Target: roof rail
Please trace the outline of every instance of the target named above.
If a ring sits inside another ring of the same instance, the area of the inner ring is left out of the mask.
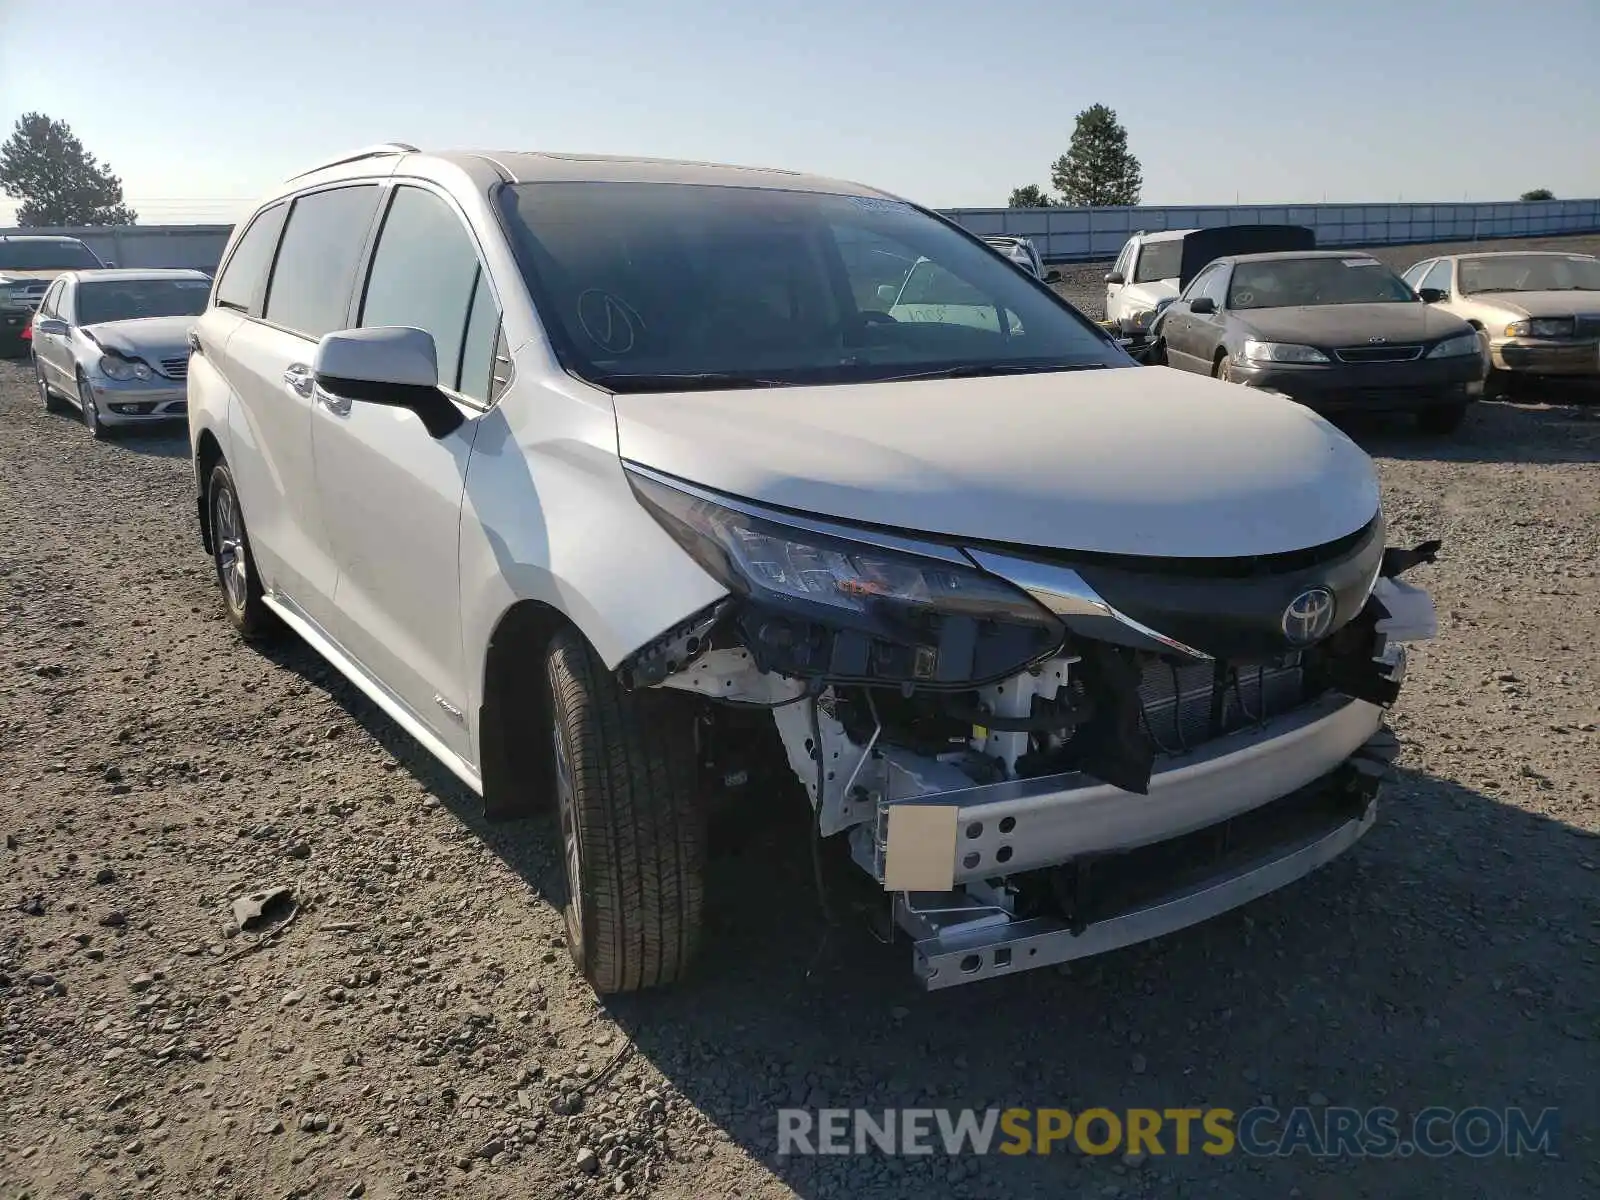
[[[322,162],[288,177],[292,180],[332,167],[373,157],[419,152],[417,147],[403,142],[388,142],[365,147],[356,151]]]

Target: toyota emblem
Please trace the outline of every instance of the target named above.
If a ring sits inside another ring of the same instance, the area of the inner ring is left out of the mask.
[[[1336,598],[1328,588],[1319,586],[1306,590],[1295,596],[1284,611],[1281,622],[1283,633],[1290,644],[1296,646],[1308,646],[1324,637],[1332,627],[1336,609]]]

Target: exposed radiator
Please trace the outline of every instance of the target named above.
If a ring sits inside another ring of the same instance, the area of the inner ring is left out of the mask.
[[[1146,728],[1161,751],[1179,754],[1224,733],[1244,728],[1295,709],[1304,702],[1301,658],[1297,652],[1271,663],[1236,667],[1225,663],[1225,682],[1218,687],[1215,663],[1176,665],[1153,659],[1145,668],[1140,694]],[[1221,692],[1220,727],[1214,723],[1214,698]]]

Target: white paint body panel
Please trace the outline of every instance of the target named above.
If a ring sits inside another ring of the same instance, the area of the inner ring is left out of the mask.
[[[623,458],[739,497],[820,515],[941,535],[1073,550],[1174,557],[1244,556],[1301,549],[1335,540],[1363,526],[1379,509],[1378,483],[1370,458],[1342,433],[1301,405],[1173,370],[1147,367],[958,380],[615,397]]]

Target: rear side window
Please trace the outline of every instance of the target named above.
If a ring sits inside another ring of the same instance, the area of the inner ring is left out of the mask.
[[[286,204],[277,204],[258,214],[239,241],[216,284],[215,301],[217,305],[252,313],[261,295],[288,209]]]
[[[494,338],[500,316],[470,236],[456,212],[435,194],[417,187],[397,187],[380,234],[368,279],[359,322],[361,326],[408,326],[430,332],[435,342],[440,384],[486,404]]]
[[[374,185],[359,185],[312,193],[298,198],[291,209],[271,278],[263,316],[270,322],[313,339],[347,326],[348,307],[356,270],[376,206],[378,188]]]
[[[1448,293],[1450,291],[1452,262],[1447,259],[1442,259],[1431,268],[1422,280],[1421,287],[1432,288]]]

